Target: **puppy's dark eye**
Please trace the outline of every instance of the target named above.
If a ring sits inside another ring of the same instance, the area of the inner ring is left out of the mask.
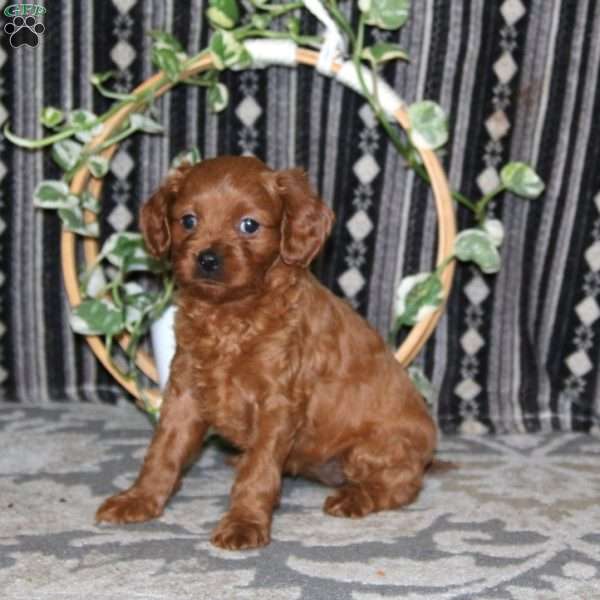
[[[239,228],[242,233],[248,234],[252,234],[256,232],[259,228],[259,223],[253,219],[249,218],[243,218],[240,223]]]
[[[191,214],[185,214],[181,219],[181,223],[185,230],[191,230],[195,228],[197,224],[197,218],[195,215]]]

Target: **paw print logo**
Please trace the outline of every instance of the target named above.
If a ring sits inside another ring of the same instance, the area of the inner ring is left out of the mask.
[[[32,16],[23,17],[21,16],[15,16],[12,22],[7,22],[4,27],[4,31],[9,37],[9,42],[13,48],[17,48],[23,45],[34,47],[38,45],[40,36],[45,32],[45,26],[41,23],[37,23],[36,18]]]

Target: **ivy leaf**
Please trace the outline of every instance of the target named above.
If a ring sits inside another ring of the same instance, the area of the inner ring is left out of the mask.
[[[170,47],[161,47],[154,45],[152,49],[152,61],[155,66],[164,72],[171,81],[177,81],[183,69],[183,62],[180,58],[180,54]]]
[[[123,330],[124,324],[122,313],[114,304],[105,299],[87,299],[74,308],[70,316],[70,324],[73,330],[77,333],[87,335],[100,335],[115,336]]]
[[[396,292],[396,311],[397,325],[413,325],[433,312],[441,305],[444,299],[442,283],[438,275],[434,273],[420,273],[403,278]]]
[[[75,137],[80,141],[84,143],[88,142],[94,137],[101,133],[103,125],[99,120],[97,116],[89,111],[82,109],[70,112],[67,119],[68,124],[75,129]]]
[[[67,120],[68,124],[72,127],[76,129],[89,129],[97,125],[99,121],[97,116],[91,112],[83,109],[79,109],[69,113]]]
[[[56,180],[46,180],[39,183],[34,190],[33,197],[34,206],[44,209],[51,209],[72,208],[78,206],[79,200],[76,196],[70,193],[69,188],[65,182]]]
[[[161,270],[162,263],[149,255],[146,250],[141,233],[129,232],[113,233],[105,242],[101,251],[101,257],[107,259],[110,263],[126,272],[139,271],[148,271],[157,272]]]
[[[129,118],[130,127],[135,130],[141,131],[153,134],[158,133],[162,133],[164,130],[161,124],[158,123],[149,117],[140,113],[132,113]]]
[[[471,228],[462,231],[457,237],[455,241],[454,251],[455,255],[459,260],[467,262],[475,262],[479,267],[483,273],[489,274],[498,272],[501,265],[501,260],[494,240],[490,234],[483,230]]]
[[[57,211],[66,230],[76,233],[85,237],[99,237],[99,226],[97,221],[90,223],[86,223],[84,219],[83,212],[79,206],[73,206],[75,207],[61,208]]]
[[[374,63],[379,65],[392,60],[409,60],[409,56],[399,45],[385,42],[379,42],[362,50],[361,57]]]
[[[417,148],[432,150],[438,148],[447,142],[448,138],[448,130],[446,117],[441,107],[433,101],[427,100],[415,103],[409,106],[408,111],[410,122],[410,136],[413,143]]]
[[[251,23],[253,27],[262,31],[268,30],[272,22],[270,15],[264,14],[253,14],[251,18]]]
[[[79,143],[69,139],[65,139],[55,143],[52,147],[51,155],[54,161],[60,166],[63,171],[69,171],[74,168],[77,164],[81,155],[83,146]]]
[[[229,100],[229,93],[227,87],[221,83],[217,83],[209,88],[207,95],[207,97],[211,111],[215,113],[221,112],[227,107]]]
[[[54,107],[50,106],[44,108],[41,113],[40,117],[40,121],[43,126],[50,128],[54,128],[62,122],[64,118],[64,113],[60,110]]]
[[[487,219],[482,223],[482,228],[489,236],[492,241],[496,247],[500,247],[503,241],[504,237],[504,227],[501,221],[497,219]]]
[[[167,49],[171,50],[175,53],[181,53],[184,51],[182,46],[178,39],[170,33],[163,31],[154,30],[149,32],[149,34],[154,40],[153,46],[160,49]]]
[[[100,155],[91,155],[88,160],[88,164],[90,171],[94,177],[98,178],[102,178],[107,174],[109,167],[109,161],[107,158]]]
[[[201,155],[197,147],[187,150],[180,153],[172,160],[170,168],[175,169],[185,163],[192,165],[196,164],[201,161]]]
[[[206,14],[209,20],[213,26],[224,29],[230,29],[235,26],[239,19],[239,12],[236,0],[209,0],[210,7],[207,9]]]
[[[128,232],[115,233],[109,236],[103,245],[101,252],[102,257],[107,259],[110,263],[119,268],[123,266],[126,257],[134,254],[139,248],[142,252],[144,248],[142,235],[140,233]]]
[[[545,187],[544,183],[534,170],[529,166],[522,162],[510,162],[503,167],[500,173],[500,177],[503,185],[511,192],[517,195],[530,199],[537,198],[543,191]]]
[[[209,48],[215,67],[219,70],[223,70],[234,65],[244,59],[245,55],[249,55],[247,51],[242,44],[240,44],[232,33],[227,31],[218,31],[210,38]]]
[[[86,190],[81,194],[81,207],[95,214],[99,214],[101,209],[100,202],[92,193]]]
[[[366,20],[366,24],[378,27],[379,28],[389,30],[394,30],[398,29],[404,25],[408,19],[410,4],[410,0],[359,0],[359,9],[365,14]]]
[[[231,69],[236,71],[251,68],[253,61],[252,57],[250,53],[243,44],[236,62],[231,65]]]

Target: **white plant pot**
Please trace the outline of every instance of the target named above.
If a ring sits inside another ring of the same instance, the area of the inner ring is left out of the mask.
[[[170,365],[175,352],[175,336],[174,327],[176,307],[172,305],[165,310],[160,318],[153,322],[150,331],[154,359],[157,367],[160,389],[164,390],[169,377]]]

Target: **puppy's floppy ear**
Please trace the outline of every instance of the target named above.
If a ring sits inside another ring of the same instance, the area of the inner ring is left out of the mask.
[[[154,257],[159,258],[165,257],[170,248],[171,240],[168,217],[168,207],[180,188],[182,180],[192,165],[184,164],[171,172],[159,188],[141,208],[140,217],[140,228],[147,248]]]
[[[281,243],[280,254],[283,262],[289,265],[308,266],[322,248],[331,230],[334,220],[334,214],[312,190],[305,172],[300,169],[291,169],[284,171],[280,171],[276,175],[278,193],[283,200],[283,216],[281,228]]]
[[[152,256],[156,258],[163,258],[168,252],[171,243],[167,214],[168,195],[161,186],[142,207],[140,214],[140,229],[142,233],[146,247]]]

